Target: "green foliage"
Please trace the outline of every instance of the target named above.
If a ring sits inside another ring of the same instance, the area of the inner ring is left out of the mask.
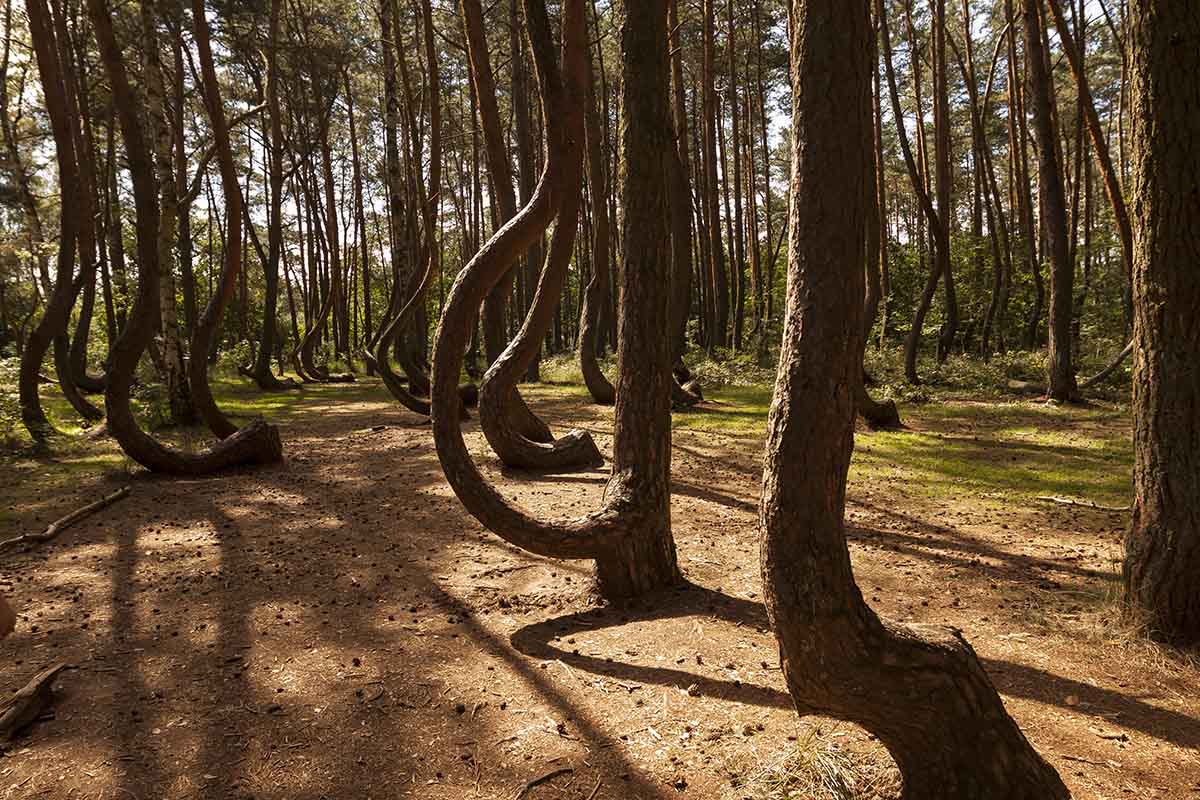
[[[19,358],[7,356],[0,356],[0,450],[12,450],[19,446],[23,431],[20,415],[18,388]]]
[[[773,358],[765,364],[761,363],[753,352],[733,352],[724,348],[717,348],[711,355],[702,350],[695,350],[687,354],[685,360],[694,378],[698,381],[704,391],[727,387],[742,387],[766,385],[772,385],[775,377],[775,368]]]

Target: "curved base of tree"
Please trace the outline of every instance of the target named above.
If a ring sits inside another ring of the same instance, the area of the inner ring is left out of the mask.
[[[858,598],[851,611],[834,620],[816,621],[792,607],[797,616],[787,615],[788,626],[776,629],[782,646],[785,679],[800,713],[827,715],[857,723],[878,737],[896,761],[904,780],[902,797],[906,800],[961,798],[965,800],[1055,800],[1071,796],[1054,770],[1038,755],[1008,715],[999,696],[975,654],[958,630],[937,626],[899,626],[878,619]]]
[[[872,430],[885,430],[902,428],[902,424],[895,401],[889,399],[884,402],[878,402],[871,397],[864,384],[860,383],[856,388],[855,406],[857,412]]]
[[[268,371],[269,379],[264,380],[250,367],[243,365],[238,365],[238,372],[244,377],[253,381],[261,391],[268,392],[288,391],[300,388],[300,384],[291,378],[281,379],[275,376],[273,372]]]
[[[283,456],[282,445],[277,428],[260,419],[255,420],[214,445],[210,450],[198,454],[182,453],[165,447],[139,428],[128,410],[128,403],[122,414],[113,408],[110,400],[109,430],[127,455],[152,472],[164,474],[193,476],[206,475],[233,467],[252,464],[269,464],[281,461]]]
[[[870,78],[873,29],[867,4],[838,0],[790,0],[790,48],[793,146],[790,185],[787,302],[774,398],[769,416],[759,521],[764,600],[779,643],[782,672],[799,714],[823,714],[860,725],[886,746],[902,774],[904,800],[1066,800],[1070,795],[1058,775],[1035,751],[1010,716],[972,649],[957,630],[933,626],[900,626],[880,619],[866,604],[855,580],[845,534],[846,485],[854,444],[854,417],[863,385],[863,231],[868,219],[864,187],[874,183]]]
[[[71,366],[68,340],[64,334],[54,338],[54,361],[59,385],[64,395],[78,415],[88,422],[98,422],[104,418],[105,413],[86,399],[75,382],[74,371]]]
[[[682,384],[673,379],[671,389],[671,397],[672,407],[676,409],[683,409],[690,408],[703,402],[704,398],[699,383],[693,379]]]
[[[403,379],[389,368],[382,367],[374,355],[365,350],[362,355],[367,367],[377,373],[393,398],[413,412],[424,417],[429,417],[431,413],[429,399],[411,394],[404,384]],[[474,384],[460,384],[459,395],[463,405],[461,416],[463,420],[470,419],[467,409],[477,406],[479,394],[478,389]]]
[[[612,406],[615,402],[615,390],[612,384],[601,370],[594,351],[589,353],[583,342],[584,337],[581,332],[580,366],[585,385],[594,402],[600,405]]]
[[[486,375],[480,391],[479,416],[488,423],[482,426],[490,446],[504,465],[511,468],[542,471],[557,471],[594,468],[604,465],[604,459],[589,432],[581,430],[572,430],[550,443],[530,441],[511,427],[511,420],[505,411],[513,405],[510,397],[494,392]]]
[[[103,374],[98,377],[90,375],[84,370],[75,369],[72,373],[75,384],[81,392],[87,395],[101,395],[105,390],[107,383],[107,375]]]

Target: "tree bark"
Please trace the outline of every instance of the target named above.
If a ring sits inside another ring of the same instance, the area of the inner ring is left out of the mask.
[[[143,51],[143,75],[159,196],[158,255],[156,262],[160,268],[159,325],[161,336],[160,363],[172,420],[177,425],[189,425],[195,420],[196,412],[188,383],[177,311],[176,285],[173,265],[179,208],[175,171],[183,166],[174,164],[174,146],[158,32],[164,11],[157,0],[150,0],[141,4],[140,16]],[[206,354],[200,353],[195,356],[203,360]]]
[[[138,363],[153,334],[155,305],[159,299],[158,229],[159,221],[158,193],[150,148],[139,112],[144,106],[130,84],[122,54],[113,33],[111,11],[106,0],[88,0],[88,7],[103,64],[111,84],[114,105],[120,118],[137,208],[138,292],[129,320],[114,346],[105,396],[109,430],[127,455],[153,472],[197,475],[247,463],[266,463],[281,460],[282,449],[277,430],[258,419],[204,453],[192,454],[170,450],[141,430],[130,406],[130,391]]]
[[[1079,397],[1072,360],[1071,331],[1074,290],[1074,267],[1069,254],[1068,224],[1062,172],[1057,149],[1051,95],[1053,88],[1046,67],[1047,62],[1042,33],[1040,0],[1024,0],[1026,58],[1029,74],[1029,92],[1033,102],[1033,118],[1038,148],[1039,194],[1043,217],[1042,222],[1051,266],[1049,330],[1049,343],[1047,356],[1048,398],[1062,402],[1074,401]]]
[[[869,24],[866,5],[829,0],[793,0],[791,33],[793,162],[787,312],[775,397],[769,418],[760,518],[761,558],[766,605],[779,641],[783,674],[800,714],[820,714],[861,724],[888,748],[903,776],[903,798],[1042,800],[1069,796],[1055,772],[1038,756],[1012,720],[975,655],[957,630],[927,626],[902,626],[882,620],[866,605],[853,577],[844,529],[846,480],[853,443],[854,386],[861,368],[863,290],[862,267],[866,195],[871,190],[869,112]]]
[[[949,243],[948,228],[943,225],[919,171],[909,141],[903,118],[893,60],[889,28],[882,0],[876,0],[877,17],[880,22],[881,41],[883,46],[883,58],[897,135],[911,184],[923,214],[934,236],[936,253],[949,256]],[[905,345],[904,367],[907,382],[915,384],[920,383],[916,362],[925,318],[931,304],[939,279],[949,270],[938,254],[925,282]],[[918,105],[918,120],[921,125],[922,113]]]
[[[504,539],[520,547],[551,557],[596,559],[599,592],[610,599],[642,593],[680,581],[670,529],[669,488],[670,445],[668,344],[660,327],[668,308],[667,285],[671,267],[667,218],[665,158],[670,142],[667,110],[666,4],[630,4],[622,28],[625,79],[622,84],[624,117],[621,148],[624,167],[622,301],[617,354],[622,366],[617,391],[613,470],[602,509],[577,520],[546,523],[509,504],[479,472],[467,450],[458,424],[456,383],[469,340],[474,310],[549,218],[544,203],[528,205],[481,248],[451,287],[436,338],[433,369],[433,432],[438,455],[449,483],[471,514]],[[586,69],[587,40],[583,0],[565,0],[563,7],[563,63],[569,76]],[[527,0],[527,10],[543,0]]]
[[[1200,87],[1190,77],[1200,73],[1200,18],[1192,5],[1171,0],[1133,0],[1129,12],[1133,147],[1132,179],[1134,252],[1134,498],[1133,517],[1125,539],[1124,581],[1129,601],[1144,616],[1148,630],[1160,639],[1182,645],[1200,643],[1200,512],[1195,501],[1200,493],[1200,336],[1195,310],[1200,306],[1200,271],[1196,268],[1200,247],[1200,206],[1197,182],[1200,175]]]
[[[271,367],[271,355],[274,351],[279,334],[276,324],[276,314],[281,254],[282,250],[283,156],[284,145],[279,95],[279,52],[281,33],[281,12],[282,0],[270,0],[267,49],[266,101],[269,124],[267,151],[268,190],[270,206],[268,212],[268,251],[264,269],[265,286],[262,323],[259,339],[259,348],[253,367],[254,380],[262,390],[277,390],[285,386],[275,376]]]
[[[485,374],[480,387],[479,410],[481,426],[490,445],[502,461],[509,467],[547,470],[600,465],[604,462],[589,432],[574,430],[550,444],[531,441],[513,429],[506,409],[510,408],[517,381],[534,358],[558,310],[575,241],[580,211],[588,77],[590,62],[587,49],[581,55],[563,41],[563,74],[559,75],[550,28],[543,2],[526,5],[526,23],[542,100],[544,124],[549,147],[544,172],[530,205],[544,206],[548,215],[558,215],[548,255],[528,316],[515,338]],[[530,226],[531,244],[540,240],[542,232]],[[550,222],[547,215],[542,229]]]
[[[610,283],[608,269],[610,229],[608,214],[608,182],[602,151],[603,142],[593,73],[589,63],[587,85],[586,128],[585,132],[587,169],[593,223],[592,274],[581,305],[578,353],[582,375],[587,388],[595,403],[611,406],[615,401],[615,389],[600,368],[597,355],[597,336],[601,311],[608,304]]]
[[[484,135],[485,150],[498,218],[497,228],[510,220],[516,212],[516,199],[512,181],[511,166],[503,140],[496,97],[495,81],[488,53],[483,14],[479,0],[460,0],[480,120]],[[481,310],[485,356],[490,366],[504,349],[506,337],[504,313],[514,276],[512,268],[520,257],[518,253],[503,279],[490,290]],[[547,425],[530,411],[520,395],[519,390],[515,390],[509,412],[513,429],[532,442],[553,443],[554,438]]]
[[[63,66],[60,60],[61,47],[54,30],[53,21],[45,0],[31,0],[27,4],[27,14],[45,101],[54,140],[61,196],[60,241],[53,289],[49,292],[41,319],[30,333],[21,357],[18,379],[18,391],[22,420],[35,442],[42,445],[55,431],[41,406],[39,386],[42,363],[51,344],[55,343],[55,359],[60,384],[65,394],[77,408],[86,403],[72,383],[65,334],[75,296],[73,288],[73,269],[77,246],[79,221],[74,209],[80,201],[81,185]]]

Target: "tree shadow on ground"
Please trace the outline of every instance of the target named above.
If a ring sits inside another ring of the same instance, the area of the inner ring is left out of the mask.
[[[735,624],[764,629],[768,624],[765,607],[759,602],[734,597],[692,584],[644,598],[636,605],[625,609],[605,608],[569,614],[525,626],[512,634],[512,646],[529,657],[552,661],[559,660],[571,667],[607,677],[680,688],[695,686],[701,694],[740,703],[779,708],[792,707],[791,697],[784,691],[677,668],[638,665],[585,655],[561,646],[562,640],[581,634],[625,625],[691,615],[711,616]],[[1200,747],[1200,719],[1159,707],[1123,693],[1085,683],[1022,664],[986,658],[982,661],[998,691],[1005,695],[1033,700],[1104,720],[1186,748]],[[1066,698],[1073,696],[1081,702],[1072,706]],[[776,669],[778,665],[767,664],[765,668]]]

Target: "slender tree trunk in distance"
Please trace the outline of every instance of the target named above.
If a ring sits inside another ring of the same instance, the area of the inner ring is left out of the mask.
[[[253,369],[254,378],[260,389],[273,390],[284,387],[271,370],[271,355],[274,350],[279,333],[276,324],[276,313],[281,253],[282,249],[283,151],[284,146],[279,95],[279,77],[278,54],[281,32],[281,0],[270,0],[267,52],[266,99],[269,124],[269,135],[266,154],[268,175],[268,187],[270,207],[268,213],[268,253],[265,268],[265,288],[262,325],[259,340],[259,348]]]
[[[1051,290],[1049,324],[1049,345],[1047,357],[1048,397],[1061,402],[1074,401],[1078,395],[1071,355],[1071,337],[1074,267],[1069,254],[1067,213],[1061,166],[1058,158],[1051,102],[1052,78],[1047,72],[1039,8],[1042,0],[1024,0],[1024,23],[1030,95],[1033,101],[1033,116],[1038,148],[1039,194],[1043,216],[1043,225],[1051,267]]]
[[[912,187],[918,199],[921,210],[934,236],[937,252],[949,254],[948,228],[943,226],[918,169],[909,141],[903,118],[893,61],[888,22],[881,1],[877,0],[876,6],[883,49],[883,57],[897,136]],[[925,318],[933,299],[939,279],[949,269],[940,261],[935,261],[926,279],[905,345],[904,363],[906,380],[916,385],[920,382],[916,362]],[[918,104],[918,124],[921,124],[922,114]]]
[[[799,712],[852,721],[878,737],[899,766],[906,800],[1060,800],[1070,796],[1055,772],[1037,755],[1008,714],[972,649],[955,629],[934,626],[903,626],[880,619],[865,603],[853,577],[844,528],[846,482],[853,442],[854,386],[861,369],[865,203],[870,190],[869,23],[866,5],[838,0],[793,0],[791,33],[793,162],[787,309],[776,391],[769,418],[760,515],[761,564],[767,609],[779,642],[782,672]]]
[[[589,63],[586,117],[586,149],[587,171],[594,231],[591,263],[592,275],[581,304],[578,352],[583,379],[593,400],[598,404],[611,405],[615,402],[615,390],[600,368],[597,357],[597,336],[601,309],[608,304],[609,290],[608,270],[610,227],[608,215],[608,182],[602,152],[602,134],[593,72]]]
[[[144,55],[143,78],[148,106],[160,201],[160,218],[158,230],[158,263],[160,270],[160,297],[161,365],[172,420],[177,426],[190,424],[195,420],[196,414],[188,384],[177,312],[176,285],[174,271],[174,247],[176,243],[179,206],[175,173],[182,165],[174,165],[174,145],[158,31],[163,18],[163,9],[158,0],[147,0],[141,4],[140,20]],[[196,358],[204,359],[205,354],[195,354]]]
[[[1200,86],[1193,78],[1200,73],[1200,19],[1193,5],[1172,0],[1133,0],[1129,10],[1131,54],[1132,179],[1134,250],[1134,494],[1133,517],[1125,539],[1124,583],[1129,601],[1144,618],[1149,631],[1158,638],[1181,645],[1200,643],[1200,474],[1200,338],[1196,314],[1200,304],[1200,206],[1196,183],[1200,173]]]
[[[946,318],[940,333],[937,352],[939,362],[944,362],[957,336],[958,322],[958,305],[949,243],[953,210],[951,206],[951,142],[950,129],[952,124],[949,111],[949,89],[947,83],[946,54],[947,46],[945,0],[936,0],[934,19],[934,65],[935,189],[937,197],[938,218],[941,228],[936,238],[936,256],[938,268],[941,272],[944,292]]]

